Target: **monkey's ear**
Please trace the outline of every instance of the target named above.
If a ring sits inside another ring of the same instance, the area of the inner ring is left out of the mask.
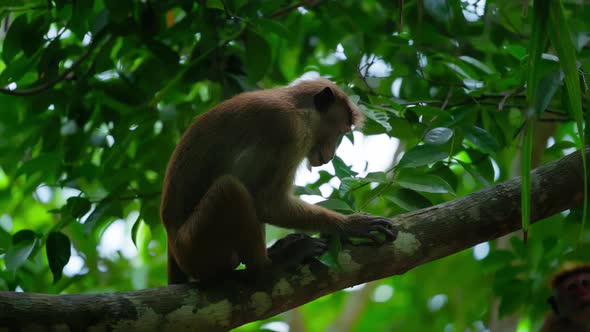
[[[553,310],[555,314],[559,315],[559,311],[558,308],[557,303],[554,296],[550,296],[547,300],[547,302],[551,305],[552,309]]]
[[[316,109],[320,112],[327,112],[329,107],[334,101],[336,96],[335,95],[334,91],[329,87],[325,87],[323,90],[318,93],[314,95],[314,105]]]

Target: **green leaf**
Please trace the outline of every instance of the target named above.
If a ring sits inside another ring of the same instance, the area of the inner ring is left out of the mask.
[[[315,188],[310,188],[306,186],[295,186],[294,194],[298,196],[303,195],[313,195],[322,196],[322,195],[319,189]]]
[[[93,1],[77,1],[73,2],[73,6],[71,18],[69,25],[73,33],[79,36],[83,36],[89,31],[90,17],[94,17],[93,8]]]
[[[35,232],[31,230],[21,230],[13,235],[12,240],[12,246],[8,249],[4,258],[6,268],[10,271],[16,271],[28,259],[36,245],[38,240]]]
[[[409,111],[414,113],[418,116],[422,116],[428,119],[436,118],[440,118],[448,120],[453,116],[448,112],[439,108],[430,106],[424,106],[420,105],[418,106],[413,107],[406,109]]]
[[[362,34],[355,34],[347,36],[343,39],[341,43],[343,47],[346,57],[352,60],[359,58],[363,54],[362,50],[364,49],[364,40]]]
[[[24,10],[29,9],[26,7],[36,7],[46,5],[46,2],[45,2],[41,0],[0,0],[0,10],[14,11],[18,11],[15,9]]]
[[[530,300],[530,288],[529,281],[515,279],[509,286],[510,297],[504,296],[501,299],[499,310],[499,315],[502,317],[507,316],[512,313],[519,311],[523,304],[528,300]]]
[[[12,238],[8,232],[4,230],[4,228],[0,226],[0,255],[5,253],[12,244]]]
[[[67,213],[75,219],[77,219],[85,215],[89,211],[91,207],[91,203],[87,198],[81,197],[71,197],[67,199],[66,205],[61,210]]]
[[[48,31],[49,27],[48,21],[46,15],[39,15],[28,20],[27,21],[28,15],[20,15],[11,24],[3,45],[2,57],[6,63],[10,63],[18,53],[22,50],[27,57],[30,57],[40,50],[44,34]]]
[[[458,161],[458,162],[474,179],[482,184],[483,186],[488,187],[490,186],[489,182],[474,168],[469,164],[466,163],[459,160]]]
[[[544,1],[534,2],[534,11],[532,32],[531,39],[531,43],[529,47],[527,79],[527,88],[526,93],[529,101],[534,100],[534,95],[537,90],[537,86],[541,76],[541,70],[539,63],[546,46],[547,36],[547,30],[549,26],[549,2]],[[549,30],[552,30],[557,27],[553,27]]]
[[[409,168],[423,166],[439,161],[443,160],[449,157],[448,152],[441,149],[440,147],[431,145],[419,145],[421,146],[416,146],[405,153],[399,163],[397,167],[404,168]]]
[[[365,116],[369,119],[374,121],[381,126],[387,131],[385,132],[389,132],[392,130],[392,126],[390,125],[389,120],[390,119],[386,112],[383,111],[375,108],[370,107],[372,106],[365,107],[365,105],[360,105],[360,109]]]
[[[339,269],[337,270],[342,270],[342,266],[340,264],[338,260],[338,256],[342,249],[342,245],[339,237],[335,236],[330,238],[328,245],[328,250],[321,255],[318,259],[321,263],[329,267]]]
[[[128,1],[110,0],[104,0],[105,7],[109,10],[109,16],[113,18],[113,20],[118,22],[124,20],[132,14],[133,8],[133,2]]]
[[[16,172],[15,176],[19,176],[23,174],[30,176],[36,173],[48,174],[55,173],[59,167],[63,159],[58,153],[45,153],[24,163]]]
[[[338,189],[341,196],[345,195],[351,191],[352,189],[357,187],[363,184],[363,180],[359,178],[353,177],[343,177],[345,178],[340,178],[340,185]]]
[[[538,85],[536,94],[535,95],[534,104],[533,102],[535,112],[539,115],[546,110],[554,95],[562,81],[562,74],[559,70],[555,70],[542,78]]]
[[[275,34],[280,37],[286,39],[290,38],[291,33],[284,25],[277,21],[270,19],[262,18],[258,18],[252,21],[257,27],[257,31],[260,33],[271,33]]]
[[[522,173],[521,198],[522,220],[522,224],[524,239],[525,243],[528,238],[528,232],[530,224],[531,190],[531,177],[530,172],[532,167],[531,163],[532,157],[533,135],[535,122],[532,120],[528,120],[526,124],[522,149],[521,171]]]
[[[101,225],[111,219],[110,217],[121,217],[122,212],[120,202],[111,201],[107,200],[102,200],[96,207],[84,223],[84,230],[85,234],[89,234],[94,231],[97,230],[97,226]],[[103,230],[99,227],[98,227],[99,232]]]
[[[522,61],[526,57],[527,49],[520,45],[511,44],[504,47],[508,54],[512,55],[515,58],[519,61]]]
[[[564,149],[565,150],[569,149],[576,148],[576,144],[574,142],[566,141],[559,141],[561,142],[556,142],[548,148],[546,149],[545,153],[548,154],[556,154],[561,155]]]
[[[454,15],[451,7],[447,0],[431,0],[429,1],[424,1],[423,5],[427,12],[437,21],[446,23],[450,23],[453,19]]]
[[[335,175],[340,178],[349,177],[353,177],[357,175],[357,173],[353,171],[352,172],[351,166],[346,165],[343,160],[339,157],[335,156],[332,161],[333,165],[335,169]]]
[[[26,33],[28,24],[26,15],[20,15],[12,22],[3,42],[2,47],[2,58],[6,64],[11,63],[11,62],[17,54],[23,50],[22,45],[22,41],[23,37]]]
[[[423,196],[412,190],[406,189],[396,189],[386,196],[385,197],[402,208],[407,211],[413,211],[428,207],[432,205],[432,204],[428,199]]]
[[[506,250],[493,250],[483,259],[485,271],[490,272],[494,272],[505,266],[509,266],[516,257],[512,251]]]
[[[256,82],[263,78],[270,66],[271,62],[271,50],[268,42],[253,30],[248,30],[246,35],[245,48],[246,53],[245,56],[245,66],[248,76],[252,82]]]
[[[493,154],[499,149],[499,145],[497,141],[493,136],[483,129],[475,126],[472,126],[464,128],[464,137],[469,141],[476,147],[483,152],[489,154]]]
[[[451,128],[457,125],[473,114],[473,109],[469,107],[458,107],[450,111],[450,117],[441,117],[437,120],[432,123],[435,125],[438,127],[444,127]]]
[[[152,53],[160,60],[171,67],[175,67],[179,62],[179,54],[172,49],[172,48],[165,44],[161,42],[154,40],[150,40],[146,42],[146,44]]]
[[[225,8],[222,0],[206,0],[206,8],[210,8],[214,9],[225,10]]]
[[[345,202],[341,200],[337,199],[330,199],[323,201],[322,201],[315,204],[329,209],[346,213],[350,213],[354,212],[352,208]]]
[[[455,194],[451,186],[443,179],[441,177],[429,174],[424,175],[412,174],[400,174],[400,176],[396,179],[395,183],[403,188],[405,188],[421,192],[436,193],[448,193]]]
[[[459,56],[459,60],[460,59],[465,62],[468,63],[484,72],[485,73],[490,75],[494,73],[488,66],[479,60],[475,58],[468,56]]]
[[[160,225],[160,216],[159,211],[160,208],[159,201],[155,200],[151,200],[149,201],[143,201],[141,207],[140,211],[142,220],[151,228],[154,228]]]
[[[572,112],[574,116],[580,139],[579,149],[584,152],[586,140],[584,136],[584,114],[581,102],[582,98],[582,94],[580,86],[580,76],[578,72],[576,56],[576,50],[574,46],[568,24],[565,18],[563,6],[561,1],[550,1],[549,16],[550,23],[552,27],[549,31],[549,37],[560,59],[560,63],[565,75],[565,82],[569,104]],[[587,165],[586,154],[582,152],[582,157],[584,176],[583,187],[584,185],[584,197],[582,230],[580,232],[580,238],[582,236],[586,220],[588,205],[588,192]],[[534,6],[537,7],[536,1]]]
[[[384,172],[371,172],[366,175],[363,179],[365,181],[379,183],[389,183],[390,181]]]
[[[47,257],[49,264],[50,269],[52,272],[54,278],[53,281],[54,285],[59,279],[61,279],[63,268],[68,262],[70,258],[71,254],[71,244],[69,238],[64,234],[60,232],[50,232],[47,239],[46,246]]]
[[[35,56],[30,59],[21,53],[14,58],[10,64],[0,75],[0,83],[5,85],[19,80],[23,78],[32,68],[37,61],[39,56]]]
[[[528,258],[529,247],[527,247],[523,241],[519,237],[513,236],[514,237],[510,237],[510,243],[513,251],[519,258],[524,259]]]
[[[427,132],[425,136],[424,140],[426,144],[435,145],[440,145],[444,144],[449,141],[452,137],[454,133],[452,129],[444,127],[437,127]]]
[[[137,241],[138,239],[138,234],[143,222],[141,220],[141,214],[139,214],[136,219],[133,225],[131,230],[132,242],[134,243],[135,247],[139,249]]]

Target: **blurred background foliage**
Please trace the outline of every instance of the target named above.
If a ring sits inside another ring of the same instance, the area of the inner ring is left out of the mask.
[[[238,92],[287,84],[300,76],[324,75],[341,84],[358,102],[368,119],[362,134],[348,135],[342,145],[378,137],[385,143],[375,154],[388,158],[380,170],[369,169],[342,150],[332,165],[300,181],[296,192],[310,200],[344,212],[360,210],[387,217],[450,200],[521,174],[524,123],[535,124],[531,149],[532,167],[574,151],[582,142],[575,121],[581,114],[571,100],[589,106],[585,74],[590,68],[590,7],[581,0],[564,0],[558,10],[565,22],[535,16],[533,2],[506,0],[405,0],[402,13],[398,1],[356,0],[259,1],[237,0],[88,1],[2,0],[0,10],[0,289],[32,292],[67,293],[123,291],[166,284],[165,232],[159,222],[159,196],[166,164],[178,138],[194,117]],[[414,269],[408,273],[338,292],[263,322],[253,322],[237,331],[349,331],[433,331],[538,330],[546,306],[548,276],[566,260],[588,260],[590,232],[581,230],[581,211],[571,210],[532,226],[526,246],[520,232]],[[273,228],[268,233],[269,243],[288,232]],[[534,18],[548,30],[541,34],[533,32]],[[532,78],[539,88],[531,94],[524,90]],[[537,45],[539,59],[531,61],[532,45]],[[561,42],[545,37],[557,30]],[[569,53],[567,66],[556,56]],[[579,91],[572,90],[570,83],[582,82]]]

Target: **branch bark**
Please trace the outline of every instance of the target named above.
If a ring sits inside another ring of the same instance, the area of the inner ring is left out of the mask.
[[[244,278],[244,273],[236,273],[234,277],[206,285],[197,283],[169,286],[122,293],[53,295],[29,293],[0,292],[0,330],[79,330],[83,329],[121,331],[141,330],[190,331],[219,331],[228,330],[249,322],[270,317],[338,290],[362,283],[402,273],[417,266],[469,248],[476,244],[497,238],[520,228],[520,178],[516,178],[446,203],[398,216],[391,220],[400,228],[397,239],[392,243],[378,248],[366,246],[345,246],[338,259],[342,269],[330,268],[316,261],[298,266],[291,271],[269,271],[261,281]],[[576,152],[559,160],[535,169],[532,174],[532,223],[559,212],[582,205],[583,197],[583,171],[580,152]]]

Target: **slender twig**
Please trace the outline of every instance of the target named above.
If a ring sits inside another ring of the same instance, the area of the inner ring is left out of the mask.
[[[362,66],[357,68],[358,73],[366,87],[368,89],[371,94],[375,94],[374,90],[372,88],[369,84],[366,78],[368,75],[369,70],[372,65],[376,62],[377,58],[377,57],[374,56],[370,58],[367,57],[367,59],[366,63]]]
[[[512,97],[516,92],[517,94],[517,90],[514,90],[510,92],[504,95],[504,96],[498,104],[498,110],[501,111],[502,111],[508,99]]]
[[[450,88],[448,91],[447,96],[446,96],[444,101],[441,106],[441,110],[442,109],[444,110],[448,105],[449,101],[453,94],[453,88]]]
[[[483,101],[482,102],[481,98],[472,97],[473,101],[465,100],[454,103],[450,103],[445,106],[450,107],[455,107],[468,105],[475,104],[486,106],[497,106],[499,103]],[[425,100],[421,101],[414,101],[403,103],[398,103],[402,106],[413,106],[436,105],[444,105],[444,101],[438,100]],[[556,109],[550,108],[546,108],[545,112],[558,115],[566,115],[566,112]],[[528,107],[527,105],[513,104],[504,104],[503,107],[515,108],[520,109],[524,109]],[[489,99],[488,95],[485,99]]]
[[[537,120],[541,122],[551,122],[562,123],[572,121],[572,119],[566,118],[541,118]]]

